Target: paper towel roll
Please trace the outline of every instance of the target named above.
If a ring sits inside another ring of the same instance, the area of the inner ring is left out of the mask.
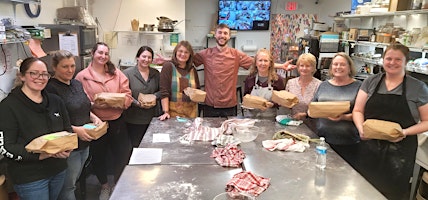
[[[256,51],[257,50],[257,46],[255,45],[243,45],[242,48],[243,51]]]

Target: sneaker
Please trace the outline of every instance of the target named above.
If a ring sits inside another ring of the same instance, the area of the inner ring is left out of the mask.
[[[107,188],[101,188],[99,199],[100,200],[108,200],[110,197],[111,192],[111,188],[109,187]]]

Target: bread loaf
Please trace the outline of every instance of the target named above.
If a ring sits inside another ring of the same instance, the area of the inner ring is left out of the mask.
[[[195,102],[205,102],[206,94],[206,92],[202,90],[197,89],[189,87],[188,87],[184,89],[184,93],[188,96],[189,96],[192,101]]]
[[[262,97],[252,95],[248,94],[247,94],[243,97],[243,101],[242,106],[243,106],[247,108],[260,109],[266,109],[266,104],[268,101]]]
[[[113,93],[103,92],[95,95],[94,99],[94,103],[99,105],[102,104],[106,104],[111,107],[114,108],[121,108],[121,109],[125,108],[125,104],[126,94],[124,93]]]
[[[373,119],[367,119],[363,124],[364,137],[367,138],[373,139],[388,140],[393,140],[404,136],[400,124],[393,122],[381,120]]]
[[[348,101],[329,101],[327,102],[311,102],[308,107],[308,115],[313,118],[321,118],[336,117],[342,114],[350,111],[350,102]]]
[[[297,96],[285,90],[277,91],[274,90],[272,93],[272,101],[280,105],[288,108],[292,108],[294,105],[298,104],[299,100],[298,100]]]
[[[140,93],[138,97],[138,100],[142,106],[148,107],[152,107],[156,105],[156,96],[153,94],[146,94]]]

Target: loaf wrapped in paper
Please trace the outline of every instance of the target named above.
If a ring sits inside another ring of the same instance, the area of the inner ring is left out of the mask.
[[[156,105],[156,96],[153,94],[146,94],[140,93],[138,97],[138,100],[142,106],[147,107],[152,107]]]
[[[291,108],[300,102],[297,97],[297,96],[285,90],[277,91],[274,90],[272,93],[272,101],[284,107]]]
[[[308,107],[308,115],[313,118],[321,118],[336,117],[340,115],[350,111],[350,101],[330,101],[326,102],[311,102]]]
[[[105,104],[107,104],[109,107],[116,108],[124,109],[125,107],[126,94],[124,93],[113,93],[103,92],[95,95],[94,99],[94,103],[98,105]]]
[[[400,124],[393,122],[381,120],[373,119],[367,119],[363,124],[364,137],[367,138],[373,139],[388,140],[394,140],[396,139],[404,136]]]
[[[72,150],[78,148],[78,141],[77,134],[75,133],[70,133],[65,131],[61,131],[61,132],[52,133],[44,135],[41,136],[34,139],[28,144],[24,147],[28,152],[39,153],[43,153],[54,154],[65,151]]]
[[[103,135],[107,133],[108,125],[108,123],[107,122],[103,122],[97,125],[90,123],[83,125],[83,127],[88,134],[96,140],[103,136]]]
[[[205,102],[206,94],[206,92],[202,90],[197,89],[189,87],[188,87],[184,89],[184,93],[188,96],[189,96],[192,101],[195,102]]]
[[[260,109],[262,110],[267,108],[267,104],[268,100],[267,100],[262,97],[252,95],[248,94],[246,94],[243,98],[242,106],[246,108],[255,109]]]

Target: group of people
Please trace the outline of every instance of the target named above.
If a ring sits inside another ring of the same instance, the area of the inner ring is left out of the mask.
[[[155,54],[149,46],[141,46],[136,55],[137,65],[120,72],[110,60],[110,50],[106,43],[99,42],[92,49],[92,62],[75,76],[76,67],[73,55],[69,52],[60,50],[53,54],[52,67],[54,75],[48,73],[47,64],[40,59],[31,57],[24,60],[20,67],[19,77],[22,81],[22,86],[16,87],[0,104],[0,151],[8,160],[8,173],[20,199],[75,199],[75,185],[89,155],[93,171],[101,184],[100,199],[108,199],[114,185],[109,185],[107,175],[111,167],[114,172],[115,183],[128,162],[133,147],[138,147],[152,119],[165,120],[176,116],[195,118],[198,112],[198,105],[182,92],[187,87],[200,89],[199,78],[195,66],[204,65],[206,99],[203,108],[203,117],[221,117],[236,116],[238,106],[235,92],[238,79],[239,66],[251,70],[245,81],[244,93],[262,97],[270,101],[273,90],[286,90],[296,95],[300,102],[291,109],[291,117],[302,121],[320,136],[325,137],[330,146],[389,199],[403,199],[408,197],[411,177],[417,145],[416,135],[428,130],[428,87],[420,81],[407,75],[405,69],[410,50],[402,44],[392,44],[385,50],[383,60],[384,73],[373,75],[363,82],[354,79],[356,72],[352,59],[344,53],[337,53],[332,60],[329,70],[330,79],[321,81],[313,77],[316,70],[316,57],[308,52],[300,55],[295,66],[289,61],[282,64],[276,63],[268,50],[260,49],[253,58],[227,45],[230,38],[230,29],[226,24],[219,24],[215,31],[216,46],[194,53],[189,41],[182,41],[174,48],[171,60],[165,59],[161,73],[150,66]],[[26,152],[25,145],[38,136],[59,131],[75,132],[79,137],[78,149],[52,154]],[[370,140],[364,137],[362,125],[366,119],[379,119],[397,122],[403,127],[404,137],[391,141]],[[352,110],[337,117],[311,119],[307,112],[309,102],[350,101]],[[123,93],[127,95],[123,108],[113,108],[106,104],[94,103],[95,95],[102,92]],[[110,124],[106,134],[96,140],[86,133],[83,125],[89,123],[99,124],[104,121]],[[250,112],[251,117],[275,117],[280,105],[270,102],[265,110]],[[299,76],[286,82],[276,72],[276,68],[288,70],[297,69]],[[137,98],[141,94],[155,94],[157,103],[150,106],[141,103]],[[114,162],[107,162],[110,157]]]

